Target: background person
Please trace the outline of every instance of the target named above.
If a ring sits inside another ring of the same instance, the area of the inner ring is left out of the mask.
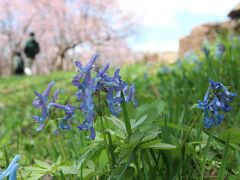
[[[29,34],[30,36],[29,40],[26,41],[24,48],[24,52],[26,56],[25,66],[24,71],[26,75],[31,75],[32,73],[32,65],[35,59],[35,56],[40,52],[40,48],[38,43],[35,39],[35,34],[32,32]]]
[[[13,64],[14,74],[19,75],[25,74],[24,73],[24,61],[22,56],[20,52],[18,51],[17,50],[14,54],[13,59]]]

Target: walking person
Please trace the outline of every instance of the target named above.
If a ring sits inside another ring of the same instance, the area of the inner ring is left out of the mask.
[[[30,36],[28,40],[26,42],[24,47],[24,51],[26,58],[24,71],[26,75],[31,75],[32,73],[32,66],[36,56],[40,51],[40,48],[38,43],[35,39],[35,35],[32,31],[29,35]]]

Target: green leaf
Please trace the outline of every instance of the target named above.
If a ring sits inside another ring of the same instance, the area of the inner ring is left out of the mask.
[[[183,131],[181,130],[186,131],[187,131],[187,129],[180,126],[176,124],[172,123],[170,123],[160,122],[159,125],[161,126],[165,126],[166,127],[175,129]]]
[[[86,163],[86,164],[88,167],[89,168],[95,170],[95,165],[93,161],[92,160],[88,160]]]
[[[164,103],[165,102],[161,101],[157,103],[157,108],[156,106],[157,110],[158,114],[157,112],[158,115],[162,113],[164,109]]]
[[[25,167],[23,168],[27,171],[34,172],[43,173],[47,172],[47,169],[38,167]]]
[[[139,117],[142,118],[139,116],[147,115],[147,119],[144,121],[150,123],[155,120],[155,119],[159,117],[159,115],[163,112],[164,108],[164,102],[162,101],[158,102],[160,101],[155,101],[149,104],[142,105],[141,107],[137,108],[137,111],[135,117]]]
[[[60,165],[62,160],[62,156],[59,156],[56,163],[58,165]]]
[[[192,110],[198,108],[198,104],[195,104],[191,106],[189,110],[191,111]]]
[[[80,171],[76,168],[72,166],[61,166],[59,167],[65,176],[65,174],[78,174],[79,172]]]
[[[93,157],[96,153],[100,153],[104,147],[104,143],[100,142],[96,142],[98,143],[94,143],[89,146],[87,150],[83,153],[78,161],[77,169],[79,169],[83,163],[87,161],[89,159]]]
[[[147,115],[146,114],[142,116],[138,119],[138,120],[132,123],[132,127],[133,129],[139,126],[147,119]]]
[[[124,172],[121,177],[121,179],[127,179],[131,178],[134,174],[134,168],[130,166],[128,166]],[[124,168],[124,166],[122,166],[117,168],[116,168],[112,170],[112,172],[111,177],[115,179],[119,178],[119,175],[123,172]]]
[[[141,138],[142,136],[142,134],[139,129],[136,129],[130,137],[129,143],[133,144],[137,144]]]
[[[84,168],[83,170],[82,168],[83,176],[81,176],[85,179],[89,179],[95,174],[95,170],[86,168]]]
[[[224,140],[225,141],[227,141],[228,137],[228,133],[229,135],[229,143],[240,144],[240,133],[239,129],[235,128],[230,129],[226,130],[225,131],[221,133],[220,138]]]
[[[155,140],[153,140],[149,142],[145,143],[144,143],[139,147],[144,148],[154,149],[165,150],[171,150],[176,148],[176,146],[169,144],[163,143],[162,144],[160,139],[159,139]]]
[[[119,129],[117,130],[121,130],[121,132],[126,133],[126,128],[124,122],[113,116],[109,117],[106,118],[108,119]]]
[[[103,150],[100,155],[99,158],[99,165],[100,169],[104,169],[106,166],[108,161],[106,151],[107,150]]]
[[[119,138],[123,140],[127,139],[126,138],[126,133],[123,133],[121,130],[117,129],[114,131],[113,131],[109,129],[110,130],[108,130],[110,134]]]
[[[27,180],[35,180],[39,179],[46,174],[39,174],[35,173],[37,174],[31,174],[31,176],[23,179]]]
[[[154,139],[158,136],[159,133],[162,133],[159,131],[148,131],[144,137],[143,138],[142,142],[146,142]]]
[[[43,161],[35,159],[34,161],[36,165],[42,168],[49,169],[51,169],[51,165],[50,165],[47,163]]]

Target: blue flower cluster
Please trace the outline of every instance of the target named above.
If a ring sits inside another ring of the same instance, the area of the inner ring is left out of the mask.
[[[16,180],[16,176],[17,170],[19,166],[20,165],[16,162],[20,159],[20,155],[16,155],[8,167],[5,171],[0,171],[0,180],[1,180],[5,177],[8,177],[9,175],[9,180]]]
[[[76,97],[80,104],[76,107],[69,104],[67,105],[62,105],[55,103],[60,90],[56,90],[51,100],[48,102],[48,98],[51,89],[55,82],[50,83],[47,88],[42,94],[35,92],[37,98],[33,101],[33,105],[37,108],[41,108],[42,112],[41,116],[33,116],[34,120],[39,123],[39,128],[36,130],[40,130],[43,128],[49,114],[49,109],[53,107],[59,109],[64,110],[65,115],[59,125],[60,129],[71,129],[71,124],[70,120],[77,110],[81,110],[84,114],[85,118],[82,124],[77,127],[81,130],[89,130],[90,134],[89,139],[95,139],[95,131],[93,125],[94,120],[96,116],[95,104],[94,103],[95,96],[100,96],[101,92],[105,93],[106,100],[108,107],[110,111],[114,116],[118,116],[121,110],[121,103],[125,101],[126,102],[132,101],[136,107],[137,103],[134,97],[135,91],[134,85],[129,86],[127,83],[121,80],[121,76],[119,75],[120,69],[116,70],[113,77],[106,73],[109,68],[109,64],[104,65],[99,71],[94,65],[99,55],[96,55],[91,58],[89,62],[84,66],[78,61],[74,62],[78,70],[77,75],[73,77],[72,83],[77,89]],[[120,96],[123,91],[124,98]]]
[[[208,47],[202,47],[201,50],[204,54],[206,58],[208,58],[210,54],[210,51]]]
[[[134,97],[135,89],[133,85],[130,86],[125,82],[121,80],[121,76],[119,75],[120,69],[116,70],[113,76],[109,76],[107,73],[108,67],[109,69],[109,64],[107,64],[98,70],[95,68],[93,66],[97,59],[99,55],[94,55],[84,68],[78,60],[75,63],[79,73],[72,79],[72,84],[77,87],[77,92],[76,94],[77,98],[80,102],[80,108],[85,115],[85,119],[82,124],[77,127],[81,130],[90,130],[90,139],[95,139],[95,132],[93,127],[93,123],[96,115],[95,110],[94,100],[94,96],[98,95],[102,92],[106,93],[106,101],[108,105],[109,110],[114,116],[118,116],[118,115],[121,110],[120,104],[124,101],[128,102],[132,101],[136,104]],[[121,96],[121,90],[124,94],[125,100]]]
[[[41,110],[41,116],[35,116],[31,117],[38,123],[39,123],[39,128],[38,126],[37,131],[39,131],[44,128],[45,124],[46,121],[49,114],[49,105],[47,104],[52,103],[54,103],[57,99],[59,92],[59,90],[56,90],[49,103],[48,101],[48,99],[51,89],[55,83],[54,81],[53,81],[49,83],[47,88],[42,94],[35,91],[36,98],[35,99],[32,104],[36,108],[40,108]]]
[[[236,93],[232,93],[228,91],[228,90],[223,84],[218,82],[214,82],[213,80],[209,80],[209,86],[207,91],[204,97],[204,100],[198,102],[198,108],[202,109],[204,112],[204,125],[207,129],[220,124],[224,118],[224,115],[219,113],[220,112],[228,112],[232,109],[230,105],[230,104],[234,98],[235,97],[237,96]]]
[[[216,46],[215,53],[216,57],[219,58],[225,53],[226,49],[227,48],[223,45],[225,44],[219,44]]]

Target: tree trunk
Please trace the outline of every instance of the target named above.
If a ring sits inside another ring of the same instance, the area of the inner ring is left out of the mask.
[[[56,60],[55,67],[56,70],[63,70],[64,66],[63,68],[64,57],[65,59],[65,55],[66,54],[62,53],[58,55]]]

